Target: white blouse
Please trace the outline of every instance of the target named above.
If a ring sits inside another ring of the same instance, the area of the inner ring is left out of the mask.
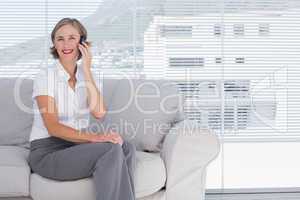
[[[37,75],[34,81],[32,98],[33,98],[34,119],[32,128],[30,136],[30,141],[38,139],[50,137],[50,136],[43,122],[43,120],[35,98],[37,96],[44,95],[52,96],[55,100],[58,111],[59,122],[65,125],[73,128],[79,130],[85,128],[89,125],[89,112],[88,106],[86,89],[84,76],[81,64],[77,68],[76,77],[77,81],[74,90],[68,85],[69,75],[57,59],[54,65],[46,69],[41,69]],[[100,83],[100,79],[95,79],[94,79],[99,90],[102,91],[102,84]]]

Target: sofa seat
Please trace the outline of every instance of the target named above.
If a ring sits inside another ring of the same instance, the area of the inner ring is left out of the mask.
[[[37,174],[33,173],[30,179],[31,195],[33,199],[44,200],[62,199],[67,200],[96,200],[95,191],[93,182],[92,177],[78,180],[74,181],[58,181],[52,180],[42,177]],[[149,153],[145,152],[137,151],[137,167],[135,173],[135,183],[136,197],[139,198],[147,196],[157,192],[164,187],[166,180],[166,170],[163,161],[158,153]]]
[[[0,146],[0,197],[10,197],[29,196],[29,187],[30,169],[28,165],[27,159],[29,154],[29,150],[21,147],[15,146],[4,146]]]

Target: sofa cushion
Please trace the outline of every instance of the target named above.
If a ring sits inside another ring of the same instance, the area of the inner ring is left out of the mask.
[[[96,200],[95,194],[95,190],[93,182],[92,177],[78,180],[74,181],[58,181],[49,179],[42,177],[37,174],[31,174],[31,181],[30,185],[31,189],[31,195],[34,200],[51,200],[55,199],[74,200],[81,200],[85,199],[92,200]],[[158,153],[149,153],[137,151],[137,166],[135,174],[135,186],[136,194],[137,198],[138,198],[150,195],[160,190],[165,184],[166,179],[166,175],[165,168],[163,162]]]
[[[32,125],[33,118],[32,109],[32,103],[33,103],[31,98],[33,81],[29,79],[3,78],[1,78],[0,83],[1,98],[0,99],[0,128],[1,126],[0,135],[0,145],[29,145],[29,137]]]
[[[21,147],[13,146],[0,146],[0,197],[12,197],[25,196],[29,196],[29,187],[30,169],[27,163],[27,159],[29,154],[29,150]]]
[[[118,85],[118,86],[113,93],[113,97],[109,103],[107,114],[101,122],[101,127],[99,132],[107,132],[110,128],[119,133],[127,140],[133,142],[138,150],[143,151],[160,151],[164,137],[168,132],[173,124],[184,119],[182,108],[182,101],[183,99],[178,92],[178,90],[175,84],[166,80],[155,80],[133,79],[120,79]]]

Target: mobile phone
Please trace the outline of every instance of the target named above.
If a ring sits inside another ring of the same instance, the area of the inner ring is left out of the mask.
[[[84,41],[85,43],[86,38],[83,37],[85,36],[80,36],[80,41],[79,42],[82,46],[83,44]],[[82,55],[80,51],[79,52],[79,57],[81,58]]]
[[[84,36],[80,36],[80,41],[78,42],[82,45],[85,40]]]

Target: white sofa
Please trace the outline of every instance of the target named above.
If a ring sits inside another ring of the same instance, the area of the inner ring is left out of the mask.
[[[137,137],[132,141],[137,145],[137,168],[135,174],[135,184],[137,200],[204,200],[205,191],[206,169],[209,163],[216,157],[219,152],[219,142],[216,135],[210,131],[199,128],[195,123],[186,119],[184,114],[180,112],[175,115],[166,115],[163,117],[151,114],[143,116],[134,112],[130,107],[122,113],[106,117],[101,121],[90,120],[90,121],[101,125],[110,123],[119,118],[126,116],[131,116],[131,120],[136,117],[137,121],[144,117],[159,120],[166,120],[171,123],[170,130],[164,135],[160,135],[158,139],[161,140],[159,146],[154,145],[157,140],[154,133],[153,136]],[[0,123],[1,127],[0,132],[0,200],[24,200],[28,199],[39,200],[95,200],[95,189],[91,177],[75,181],[57,181],[48,179],[40,176],[32,172],[28,166],[29,144],[28,140],[31,128],[33,118],[33,114],[28,112],[32,105],[31,92],[32,94],[32,80],[28,79],[22,80],[18,79],[2,78],[0,81],[1,94],[0,105]],[[123,81],[121,80],[109,79],[104,79],[102,93],[108,109],[114,109],[114,102],[125,101],[124,95],[129,94]],[[158,86],[162,92],[172,93],[173,91],[163,86],[167,81],[157,80],[149,80]],[[135,86],[140,85],[146,81],[142,80],[137,80],[133,82]],[[148,104],[142,106],[147,107],[151,102],[160,101],[161,96],[157,99],[146,103]],[[159,147],[159,151],[150,151],[148,148]],[[143,92],[152,90],[146,87]],[[147,147],[147,140],[151,145]],[[167,103],[172,105],[172,100]]]

